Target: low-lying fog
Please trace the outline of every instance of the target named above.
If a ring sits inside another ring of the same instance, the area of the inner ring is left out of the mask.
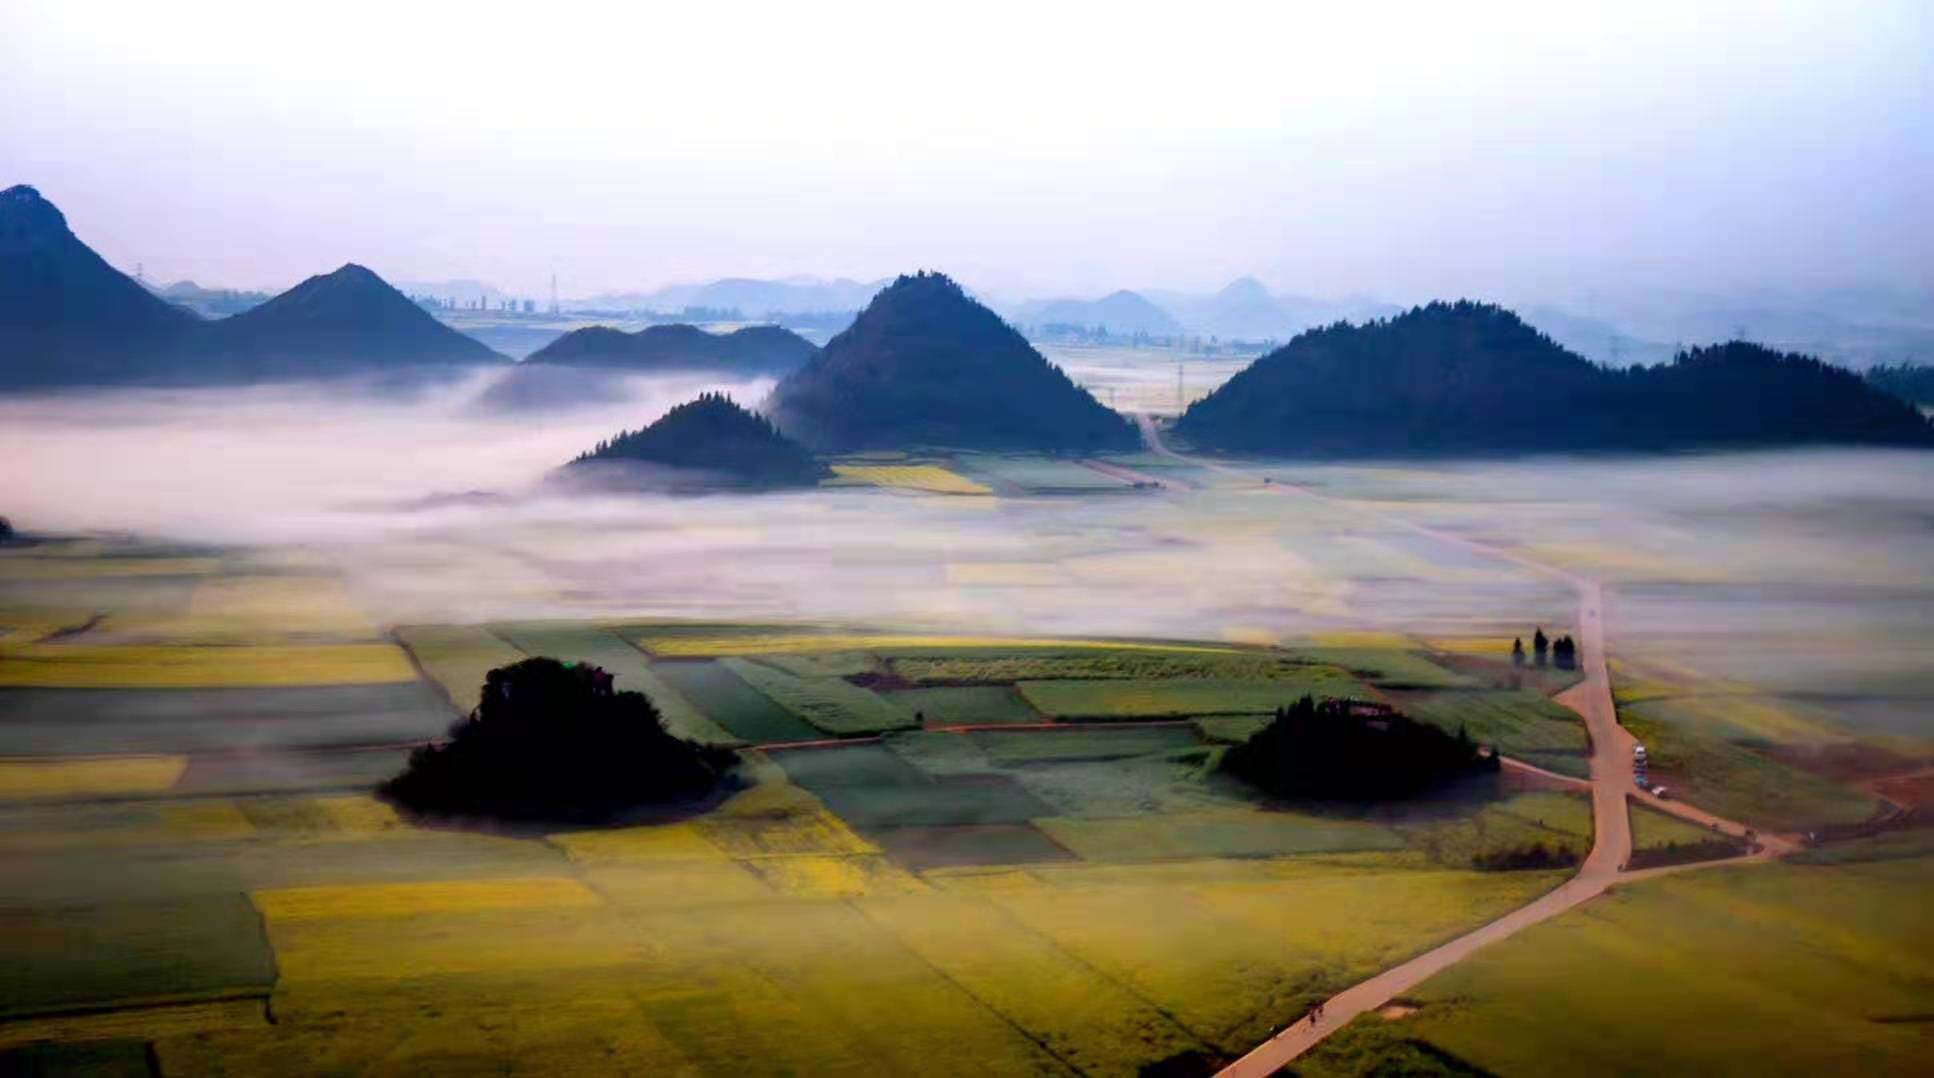
[[[308,389],[134,391],[0,400],[0,510],[25,531],[111,531],[220,544],[308,547],[341,566],[370,615],[386,622],[580,616],[785,617],[1037,633],[1092,633],[1252,639],[1336,626],[1436,633],[1519,630],[1534,619],[1564,625],[1572,600],[1560,582],[1391,525],[1394,516],[1452,527],[1605,578],[1617,592],[1612,629],[1625,649],[1695,637],[1730,670],[1789,681],[1881,667],[1894,690],[1928,696],[1923,637],[1934,616],[1934,454],[1845,451],[1496,463],[1251,468],[1321,486],[1354,506],[1283,497],[1231,473],[1193,473],[1194,490],[1025,498],[938,497],[867,489],[832,489],[789,495],[572,497],[541,490],[543,475],[619,429],[638,427],[703,389],[722,389],[747,404],[761,401],[771,384],[661,377],[630,382],[627,398],[556,413],[500,415],[476,407],[487,378],[440,388],[403,402]]]

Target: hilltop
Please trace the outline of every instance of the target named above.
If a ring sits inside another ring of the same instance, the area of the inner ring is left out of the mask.
[[[671,487],[675,489],[724,488],[770,488],[813,485],[830,473],[811,453],[779,432],[768,420],[737,405],[723,394],[706,394],[673,408],[655,422],[639,430],[622,433],[571,461],[572,478],[586,477],[600,485]]]
[[[842,451],[923,445],[994,449],[1087,451],[1132,447],[1137,441],[1128,422],[1096,401],[1032,348],[1021,335],[942,274],[904,275],[878,294],[853,324],[775,389],[769,408],[779,428],[817,450]]]
[[[110,265],[73,234],[61,212],[32,186],[18,185],[0,192],[0,375],[0,387],[115,382],[136,378],[151,368],[155,354],[176,348],[201,322],[194,315],[158,297]]]
[[[328,376],[363,369],[390,368],[415,365],[492,364],[507,362],[506,358],[443,324],[365,267],[351,263],[327,274],[315,276],[257,306],[208,325],[195,342],[197,351],[236,374],[256,378]]]
[[[688,324],[654,325],[630,334],[603,325],[573,330],[526,358],[526,364],[588,366],[642,371],[695,370],[753,374],[782,374],[798,368],[816,352],[815,345],[789,330],[769,325],[749,326],[719,335]]]
[[[1464,301],[1430,304],[1386,320],[1313,329],[1259,359],[1180,417],[1176,433],[1204,449],[1304,455],[1427,455],[1741,447],[1831,443],[1934,445],[1934,428],[1910,407],[1847,372],[1812,359],[1739,342],[1681,353],[1672,363],[1617,371],[1599,367],[1563,348],[1502,307]]]
[[[0,387],[239,382],[322,377],[432,367],[505,362],[504,357],[440,323],[365,268],[350,263],[231,317],[209,321],[168,301],[108,264],[70,230],[63,214],[33,188],[22,185],[0,192],[0,383]]]

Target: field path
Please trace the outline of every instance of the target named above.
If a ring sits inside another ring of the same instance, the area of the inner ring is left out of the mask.
[[[1626,798],[1636,795],[1630,773],[1635,738],[1618,724],[1607,661],[1601,584],[1597,581],[1472,538],[1398,518],[1388,518],[1399,527],[1487,556],[1502,559],[1569,583],[1578,597],[1579,659],[1585,678],[1553,699],[1580,715],[1589,733],[1592,750],[1590,765],[1595,841],[1578,873],[1554,890],[1497,919],[1347,989],[1323,1002],[1321,1018],[1301,1018],[1221,1071],[1221,1078],[1248,1078],[1273,1074],[1359,1015],[1374,1010],[1487,945],[1574,908],[1603,893],[1619,879],[1633,847]],[[1135,417],[1149,451],[1249,479],[1249,473],[1211,461],[1182,456],[1166,447],[1148,415]],[[1647,805],[1695,822],[1744,835],[1744,827],[1678,803],[1642,795]],[[1272,479],[1266,489],[1341,505],[1319,491]],[[1770,839],[1767,854],[1784,851],[1785,843]],[[1657,870],[1625,878],[1646,878],[1666,870]],[[1702,864],[1734,864],[1737,859]]]

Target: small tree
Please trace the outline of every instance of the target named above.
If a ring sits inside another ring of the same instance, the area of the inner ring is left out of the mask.
[[[1524,646],[1521,638],[1514,638],[1511,655],[1511,659],[1514,666],[1521,667],[1525,664],[1526,658]]]
[[[1549,640],[1539,626],[1534,633],[1534,639],[1533,644],[1535,660],[1535,666],[1542,668],[1547,666],[1548,662]]]

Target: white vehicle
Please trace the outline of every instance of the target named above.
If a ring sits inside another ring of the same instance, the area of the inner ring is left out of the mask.
[[[1651,788],[1649,792],[1654,796],[1660,799],[1667,799],[1669,795],[1669,791],[1667,787],[1660,785]]]
[[[1647,755],[1646,748],[1642,745],[1634,745],[1633,753],[1635,761],[1640,761],[1645,759]]]

